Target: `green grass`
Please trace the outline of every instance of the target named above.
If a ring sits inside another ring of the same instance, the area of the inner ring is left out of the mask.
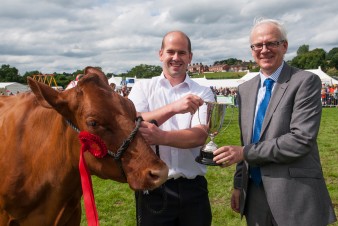
[[[111,226],[115,225],[122,226],[136,226],[134,193],[127,184],[123,184],[112,181],[103,180],[93,176],[94,192],[97,207],[101,226]],[[338,116],[338,108],[324,108],[318,140],[320,151],[322,166],[328,189],[335,207],[335,211],[338,216],[338,172],[337,168],[338,152]],[[241,222],[239,215],[231,210],[230,205],[230,197],[232,190],[232,178],[235,167],[233,166],[228,168],[222,169],[218,167],[208,167],[207,177],[209,185],[209,195],[211,203],[213,216],[212,226],[246,226],[244,218]],[[216,142],[221,145],[229,144],[230,145],[240,145],[238,122],[238,113],[236,108],[233,118],[227,129],[221,133],[219,137],[216,137]],[[87,225],[83,209],[81,226]],[[227,115],[227,123],[231,118],[231,109]],[[338,222],[332,225],[338,225]]]

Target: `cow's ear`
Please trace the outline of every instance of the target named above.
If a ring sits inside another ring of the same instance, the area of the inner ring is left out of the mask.
[[[57,110],[59,110],[60,106],[64,103],[64,99],[60,98],[59,92],[55,90],[47,85],[43,83],[41,83],[29,77],[28,77],[27,81],[32,91],[36,97],[40,105],[47,108],[53,108]]]

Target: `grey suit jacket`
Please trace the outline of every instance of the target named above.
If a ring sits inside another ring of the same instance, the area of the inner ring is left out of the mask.
[[[256,98],[260,83],[260,75],[240,85],[238,89],[239,107],[239,119],[241,134],[241,141],[244,146],[244,161],[237,164],[234,180],[234,186],[241,189],[240,207],[242,216],[244,212],[248,180],[248,164],[255,166],[260,166],[264,188],[271,211],[278,225],[287,226],[311,225],[316,226],[326,225],[335,221],[336,219],[331,200],[323,177],[318,148],[316,140],[320,124],[322,107],[320,98],[321,80],[317,75],[291,67],[284,63],[284,67],[274,88],[261,130],[260,141],[256,144],[251,144],[253,126],[256,102]]]

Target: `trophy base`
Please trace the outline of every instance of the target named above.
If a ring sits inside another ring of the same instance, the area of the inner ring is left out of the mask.
[[[213,157],[214,157],[213,153],[211,152],[200,151],[200,155],[197,157],[196,157],[195,161],[199,163],[205,165],[214,166],[218,166],[221,164],[217,164],[217,163],[213,161]]]

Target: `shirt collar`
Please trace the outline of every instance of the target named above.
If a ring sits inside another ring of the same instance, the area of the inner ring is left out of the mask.
[[[185,80],[181,83],[174,87],[179,87],[187,85],[190,89],[192,85],[192,79],[188,76],[190,75],[186,74]],[[159,78],[159,81],[162,85],[167,84],[171,86],[169,81],[168,81],[164,75],[164,73],[162,72]]]
[[[264,76],[260,71],[260,76],[261,86],[262,88],[265,80],[265,79],[269,78],[273,80],[275,81],[273,82],[277,82],[281,72],[284,65],[284,60],[281,65],[279,65],[281,66],[277,68],[277,70],[268,77]]]

